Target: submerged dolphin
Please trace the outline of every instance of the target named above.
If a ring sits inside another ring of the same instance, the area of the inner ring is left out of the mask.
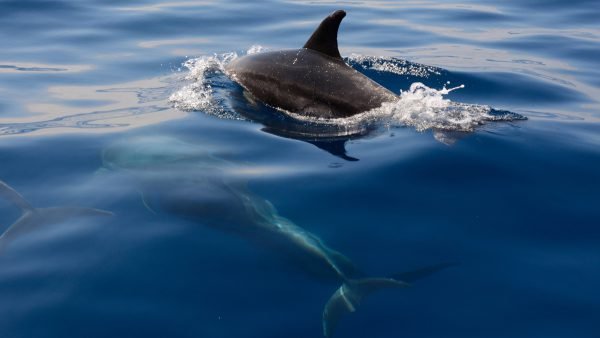
[[[118,174],[126,173],[126,179],[134,178],[139,180],[153,196],[143,196],[143,202],[152,212],[156,212],[147,201],[153,201],[166,212],[243,237],[261,246],[266,247],[296,263],[313,275],[323,277],[340,285],[325,305],[322,320],[324,336],[330,337],[343,314],[355,311],[362,299],[373,292],[381,289],[406,287],[408,282],[427,276],[448,266],[444,264],[436,265],[413,271],[380,278],[367,277],[357,269],[347,257],[325,244],[320,238],[281,216],[269,201],[249,191],[245,183],[248,173],[253,173],[253,168],[243,167],[217,157],[202,147],[171,138],[154,136],[127,140],[114,145],[103,152],[103,172],[114,171]]]
[[[337,36],[339,26],[346,13],[339,9],[324,19],[301,49],[269,52],[248,55],[234,60],[226,66],[227,74],[260,101],[270,106],[298,114],[324,118],[348,117],[379,107],[384,103],[398,100],[397,96],[390,91],[349,66],[342,59],[338,49]]]
[[[6,229],[0,236],[0,248],[4,248],[10,241],[19,235],[43,225],[53,224],[62,222],[71,218],[83,216],[108,216],[113,215],[111,212],[98,209],[74,206],[60,207],[35,208],[28,202],[16,191],[4,182],[0,180],[0,195],[12,203],[22,211],[21,217]]]

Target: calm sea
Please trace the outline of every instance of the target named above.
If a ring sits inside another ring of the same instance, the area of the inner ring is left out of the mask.
[[[347,257],[367,276],[381,277],[440,264],[450,266],[413,281],[411,288],[384,290],[366,298],[354,313],[342,318],[333,337],[600,337],[600,3],[596,0],[454,1],[230,1],[0,0],[0,179],[15,190],[0,186],[0,231],[10,230],[0,239],[0,338],[128,337],[322,337],[322,308],[341,283],[322,277],[314,264],[294,255],[291,244],[261,245],[262,239],[247,235],[259,224],[287,225]],[[330,121],[305,121],[261,105],[223,74],[223,67],[233,58],[266,50],[300,48],[324,16],[339,8],[348,11],[339,31],[340,50],[346,62],[402,97],[392,106],[359,118]],[[22,220],[18,194],[38,211]],[[74,207],[98,208],[113,216]]]

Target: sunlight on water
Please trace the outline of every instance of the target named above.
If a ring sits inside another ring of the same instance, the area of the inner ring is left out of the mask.
[[[0,135],[23,135],[35,132],[36,135],[83,131],[90,132],[105,132],[116,131],[153,124],[186,116],[184,112],[172,108],[167,101],[168,96],[173,90],[171,80],[165,77],[117,84],[110,86],[58,86],[47,88],[48,95],[44,100],[40,99],[26,105],[26,109],[37,114],[17,118],[13,117],[0,118]],[[91,102],[91,107],[82,109],[78,102]]]

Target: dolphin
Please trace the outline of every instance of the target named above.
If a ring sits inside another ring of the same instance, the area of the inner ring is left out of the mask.
[[[384,277],[371,277],[364,274],[343,254],[330,247],[317,236],[280,215],[275,207],[267,200],[251,192],[246,185],[247,176],[238,176],[245,172],[253,172],[252,168],[227,161],[199,146],[171,137],[149,136],[139,138],[127,139],[111,146],[102,152],[103,169],[98,172],[107,174],[111,171],[118,175],[125,174],[125,179],[136,178],[142,185],[142,203],[154,214],[158,210],[238,236],[267,249],[303,268],[307,273],[327,281],[336,283],[338,287],[325,305],[322,316],[323,335],[331,338],[339,321],[345,314],[354,312],[364,298],[377,290],[408,287],[410,282],[444,269],[449,264],[439,264],[416,270]]]
[[[39,208],[35,208],[28,202],[15,190],[7,184],[0,180],[0,195],[20,209],[22,213],[19,219],[7,228],[0,236],[0,249],[5,248],[7,244],[15,238],[22,234],[32,230],[40,226],[59,223],[72,218],[84,216],[111,216],[113,213],[103,210],[91,208],[74,206]]]
[[[229,63],[225,69],[227,75],[249,92],[252,96],[266,105],[300,115],[322,118],[340,118],[352,116],[379,107],[384,103],[399,100],[398,96],[346,64],[339,53],[337,39],[338,28],[346,12],[338,9],[323,20],[302,48],[253,54],[238,58]]]

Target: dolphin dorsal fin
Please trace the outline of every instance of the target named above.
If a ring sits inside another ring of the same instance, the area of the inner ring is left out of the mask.
[[[327,55],[331,57],[341,59],[341,56],[338,49],[337,39],[338,29],[342,20],[346,16],[346,12],[342,10],[337,10],[324,19],[311,36],[303,47],[309,49],[317,51]]]

